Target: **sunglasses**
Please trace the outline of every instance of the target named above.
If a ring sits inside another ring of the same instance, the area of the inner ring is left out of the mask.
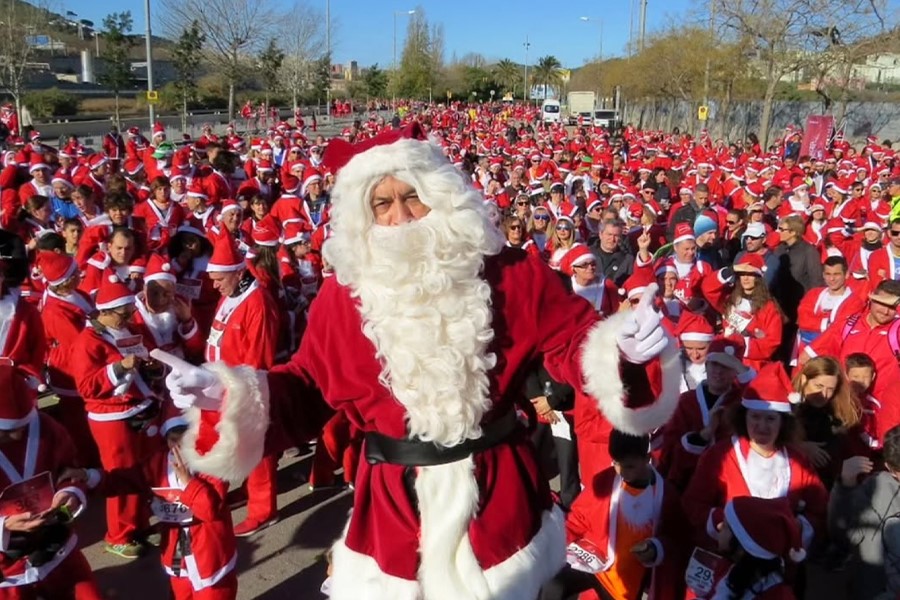
[[[511,231],[514,231],[521,230],[523,226],[519,225],[512,225],[507,228]]]
[[[515,204],[518,206],[526,206],[530,203],[527,201],[517,201]]]
[[[900,230],[890,230],[889,233],[891,237],[896,237],[900,236]]]
[[[571,231],[572,227],[568,225],[560,225],[555,228],[559,231]]]
[[[582,264],[578,265],[574,265],[573,268],[577,269],[590,268],[594,268],[595,270],[596,266],[597,266],[595,262],[589,262]]]
[[[535,215],[532,217],[536,220],[541,221],[549,221],[551,216],[547,215]]]
[[[729,225],[737,225],[739,222],[740,221],[730,220],[726,220],[726,224]]]
[[[779,227],[777,230],[780,232],[788,232],[792,230],[789,228],[783,227]]]

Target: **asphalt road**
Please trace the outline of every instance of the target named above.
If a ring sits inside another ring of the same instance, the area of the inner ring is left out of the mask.
[[[279,523],[250,537],[238,539],[239,600],[321,600],[325,598],[319,591],[327,570],[322,554],[340,534],[352,504],[352,492],[346,489],[326,489],[310,492],[305,482],[312,454],[295,459],[282,459],[279,474]],[[94,570],[104,596],[111,599],[146,600],[160,600],[168,597],[168,578],[163,572],[157,549],[136,560],[127,561],[104,552],[102,539],[105,532],[104,501],[99,498],[90,498],[88,508],[77,529],[84,552]],[[234,523],[241,522],[246,510],[241,508],[233,512]]]

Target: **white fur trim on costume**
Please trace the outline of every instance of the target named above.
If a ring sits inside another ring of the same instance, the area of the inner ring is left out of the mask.
[[[698,455],[702,454],[707,448],[709,444],[700,446],[692,443],[689,440],[691,433],[685,433],[681,438],[681,444],[684,450],[691,454]]]
[[[734,508],[733,502],[727,502],[725,509],[725,518],[732,532],[746,552],[757,558],[768,560],[774,559],[777,555],[768,550],[759,544],[746,529],[744,525],[740,520]]]
[[[207,474],[232,483],[239,483],[245,479],[262,458],[265,435],[270,422],[268,382],[265,373],[247,366],[229,367],[221,362],[203,365],[217,375],[225,391],[220,411],[220,418],[215,428],[219,438],[212,448],[201,456],[196,450],[195,444],[199,433],[201,410],[194,406],[184,413],[189,425],[181,443],[181,450],[187,465],[192,471]]]
[[[372,557],[353,551],[346,546],[343,535],[332,547],[334,571],[331,580],[331,600],[420,600],[424,598],[431,600],[481,600],[485,598],[492,600],[517,600],[536,597],[539,589],[565,566],[565,515],[555,505],[552,510],[543,512],[541,527],[529,544],[501,563],[475,575],[487,582],[489,595],[485,597],[472,595],[455,596],[445,593],[435,596],[424,596],[418,581],[407,580],[384,573]]]
[[[681,373],[679,350],[674,340],[670,339],[660,355],[662,375],[662,390],[657,400],[651,405],[634,409],[624,406],[628,394],[620,373],[620,353],[615,336],[630,314],[626,312],[621,312],[597,323],[588,334],[582,345],[581,368],[584,375],[584,390],[594,398],[603,415],[615,429],[634,435],[644,435],[666,424],[678,405]]]
[[[741,402],[744,407],[751,410],[770,411],[787,413],[791,412],[791,403],[787,402],[771,401],[756,399],[743,399]]]

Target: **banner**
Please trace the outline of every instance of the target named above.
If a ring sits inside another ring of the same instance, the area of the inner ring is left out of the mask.
[[[834,117],[830,115],[808,116],[801,146],[800,156],[809,156],[814,160],[824,160],[825,156],[828,152],[828,148],[834,126]]]

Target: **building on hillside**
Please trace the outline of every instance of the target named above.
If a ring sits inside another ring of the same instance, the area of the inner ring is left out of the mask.
[[[861,64],[854,65],[853,70],[853,78],[858,78],[862,80],[867,84],[900,84],[900,53],[885,53],[881,54],[871,55]]]

